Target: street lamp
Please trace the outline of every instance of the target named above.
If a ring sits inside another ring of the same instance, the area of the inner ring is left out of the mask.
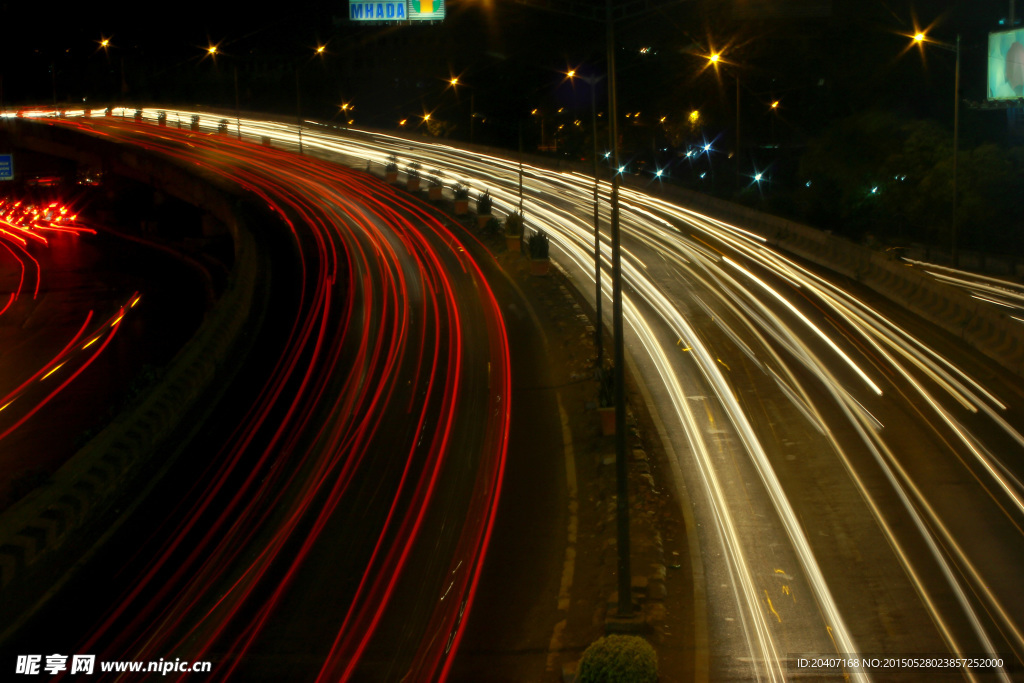
[[[343,102],[342,104],[338,105],[339,111],[342,115],[344,124],[346,129],[355,121],[349,118],[349,113],[354,110],[355,107],[349,102]]]
[[[469,140],[471,144],[474,142],[475,114],[475,94],[471,91],[470,95],[469,130]],[[460,81],[460,76],[456,75],[450,77],[448,83],[452,88],[456,95],[456,99],[458,102],[458,86],[470,88],[464,82]]]
[[[297,136],[298,134],[298,148],[299,154],[303,154],[302,129],[301,104],[301,96],[300,73],[301,63],[298,59],[295,64],[296,106]],[[317,44],[313,51],[313,55],[309,59],[310,62],[317,57],[323,58],[326,53],[327,44]]]
[[[596,366],[600,371],[603,360],[602,287],[602,276],[599,212],[599,172],[597,138],[598,136],[595,97],[596,85],[600,78],[596,77],[577,76],[576,70],[572,69],[566,73],[571,82],[576,77],[590,85],[591,114],[592,112],[594,183],[594,250],[596,293],[595,312],[596,316],[595,339],[597,353],[596,360]]]
[[[735,167],[736,187],[738,191],[740,187],[740,166],[741,144],[740,108],[741,100],[741,87],[739,73],[734,73],[736,84],[736,121]],[[722,52],[714,52],[707,56],[708,63],[715,68],[716,74],[718,73],[719,64],[728,64],[722,57]]]
[[[240,106],[238,80],[238,70],[237,63],[232,63],[233,73],[233,79],[236,109],[236,135],[237,139],[241,140],[240,123]],[[205,48],[208,55],[216,65],[216,58],[218,54],[224,54],[219,51],[219,44],[211,44]]]
[[[951,258],[953,267],[959,267],[958,249],[957,189],[959,113],[960,87],[960,48],[961,38],[958,32],[955,44],[950,44],[930,39],[922,32],[918,31],[912,38],[922,51],[925,43],[955,53],[954,102],[953,162],[952,214],[951,219]]]

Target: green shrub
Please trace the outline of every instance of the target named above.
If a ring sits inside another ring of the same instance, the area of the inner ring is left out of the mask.
[[[459,200],[467,200],[469,196],[469,188],[459,183],[453,187],[454,199]]]
[[[414,162],[407,167],[406,171],[407,177],[412,178],[418,178],[420,175],[421,166],[418,162]]]
[[[549,254],[549,237],[542,231],[532,233],[528,240],[528,252],[531,259],[547,259]]]
[[[611,634],[598,639],[587,648],[582,657],[578,672],[578,682],[583,683],[656,683],[658,679],[656,654],[652,646],[643,638],[636,636]]]
[[[442,186],[442,179],[443,172],[439,169],[435,169],[430,172],[428,176],[428,180],[431,186]]]
[[[518,212],[514,212],[507,215],[504,226],[505,233],[510,236],[518,236],[522,234],[524,221],[522,213]]]
[[[396,155],[389,155],[387,163],[385,167],[386,172],[390,173],[398,171],[398,161]]]
[[[496,234],[500,233],[501,229],[501,223],[497,218],[492,216],[486,223],[484,227],[485,231],[492,234]]]
[[[490,214],[492,207],[492,199],[489,194],[489,191],[485,191],[484,193],[478,196],[477,203],[477,213],[483,215]]]

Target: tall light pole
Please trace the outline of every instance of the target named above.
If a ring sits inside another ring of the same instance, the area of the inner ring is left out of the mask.
[[[577,74],[574,69],[566,73],[570,79],[579,78],[590,86],[590,94],[592,122],[594,180],[594,252],[596,291],[595,311],[596,315],[595,338],[597,354],[595,363],[597,368],[601,370],[603,363],[602,283],[601,271],[602,272],[599,215],[599,169],[597,135],[598,135],[595,98],[596,85],[601,77],[588,77]]]
[[[613,331],[614,355],[614,391],[615,395],[617,510],[618,598],[617,617],[629,619],[633,615],[631,588],[630,542],[628,496],[628,465],[626,457],[625,430],[624,354],[619,209],[619,143],[618,138],[614,26],[612,0],[606,0],[606,10],[609,93],[609,112],[612,140],[613,172],[611,195],[611,210],[610,231],[612,247]]]
[[[473,93],[471,87],[470,97],[469,126],[469,141],[472,145],[474,141],[475,107],[475,94]],[[458,101],[458,93],[457,86],[470,87],[460,81],[460,76],[454,76],[449,79],[449,84],[455,92],[457,101]]]
[[[741,85],[740,78],[738,73],[734,73],[736,88],[736,96],[735,133],[736,137],[734,157],[735,175],[735,182],[736,190],[739,191],[740,187],[740,168],[741,146]],[[717,74],[720,64],[725,64],[721,52],[714,52],[706,57],[710,65],[714,66]]]
[[[920,46],[926,43],[955,53],[954,100],[953,162],[951,234],[951,260],[954,268],[959,266],[958,245],[958,219],[957,215],[958,197],[958,149],[959,119],[960,83],[960,52],[961,37],[958,32],[955,44],[949,44],[929,39],[923,32],[917,32],[912,39]]]

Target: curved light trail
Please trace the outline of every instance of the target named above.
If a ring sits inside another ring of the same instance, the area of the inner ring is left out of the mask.
[[[332,613],[317,680],[349,680],[367,676],[415,680],[444,679],[452,663],[477,586],[498,503],[507,446],[510,386],[509,350],[501,314],[483,274],[455,234],[427,210],[367,175],[254,144],[100,119],[62,123],[128,145],[136,145],[215,174],[256,197],[286,225],[299,275],[296,282],[273,283],[287,313],[284,341],[245,414],[219,452],[198,459],[191,507],[178,509],[147,544],[153,557],[81,647],[101,651],[106,659],[219,661],[211,676],[218,681],[253,674],[252,658],[272,645],[275,621],[295,596],[308,594],[312,571],[325,572],[323,554],[338,554],[333,581],[313,587],[319,610]]]
[[[793,674],[793,659],[801,654],[936,654],[1002,656],[1007,662],[997,677],[1005,681],[1024,661],[1024,597],[1017,588],[1017,570],[1024,560],[1024,439],[1024,391],[1018,382],[894,306],[852,292],[769,246],[756,232],[717,220],[643,192],[621,191],[624,293],[627,341],[677,456],[686,497],[696,510],[706,576],[725,579],[707,586],[712,679],[784,680]],[[518,207],[518,164],[496,157],[364,131],[342,131],[311,125],[301,132],[305,149],[355,167],[384,163],[394,154],[400,164],[444,169],[445,178],[491,194],[500,213]],[[587,294],[593,283],[592,178],[526,166],[523,193],[528,228],[546,230],[556,258]],[[243,137],[270,136],[275,144],[296,145],[295,125],[244,119],[238,123]],[[889,676],[877,671],[849,670],[851,677]],[[144,110],[144,120],[155,120],[156,110]],[[966,669],[959,672],[971,680],[980,674]],[[193,112],[171,112],[185,121]]]
[[[709,586],[714,677],[783,680],[798,653],[916,653],[1000,654],[1019,665],[1024,653],[1021,598],[1005,572],[1024,558],[1021,455],[1019,385],[977,375],[980,363],[884,309],[869,303],[768,246],[755,232],[719,221],[638,191],[622,190],[624,309],[633,351],[660,401],[657,408],[670,434],[679,433],[680,464],[704,527],[701,539],[707,566],[725,568],[729,587]],[[347,133],[310,125],[301,136],[305,148],[355,166],[386,163],[393,154],[401,167],[443,168],[445,179],[490,193],[499,212],[518,207],[518,164],[500,158],[368,132]],[[547,231],[563,266],[583,282],[593,282],[591,178],[526,166],[524,205],[528,226]],[[816,477],[828,477],[828,490],[853,516],[821,514],[808,520],[802,487],[812,484],[786,468],[786,457],[808,458]],[[878,585],[863,586],[844,566],[859,552],[853,540],[844,547],[819,540],[836,532],[854,533],[883,564],[869,568]],[[242,119],[242,135],[267,135],[278,144],[295,144],[295,126]],[[904,634],[892,630],[883,614],[865,614],[856,604],[864,593],[882,611],[914,610]],[[783,609],[781,595],[810,598]],[[747,394],[759,395],[760,408]]]
[[[81,312],[82,322],[77,332],[51,356],[37,367],[7,368],[7,374],[18,378],[16,386],[0,386],[0,442],[21,427],[78,377],[107,347],[116,333],[124,316],[139,302],[141,296],[137,292],[102,322],[93,321],[97,311],[89,310]],[[0,265],[13,266],[14,278],[4,278],[0,283],[0,319],[22,297],[38,298],[44,275],[40,260],[33,254],[34,250],[48,248],[52,236],[65,235],[77,238],[82,235],[94,235],[96,231],[82,224],[68,206],[55,201],[41,207],[24,200],[0,198]]]

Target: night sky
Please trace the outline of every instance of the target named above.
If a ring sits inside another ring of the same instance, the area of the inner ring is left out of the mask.
[[[4,3],[3,71],[4,103],[103,101],[127,93],[129,97],[234,106],[230,83],[233,68],[240,69],[241,108],[295,110],[294,68],[301,68],[303,114],[329,119],[343,100],[357,102],[358,122],[384,127],[417,112],[435,111],[455,122],[467,116],[469,95],[481,117],[490,116],[491,136],[509,142],[514,127],[536,107],[588,114],[589,89],[565,82],[565,69],[601,75],[605,72],[604,28],[600,23],[513,3],[449,2],[447,20],[440,26],[354,26],[346,20],[348,3],[300,0],[283,4],[279,13],[254,11],[243,3],[205,3],[177,6],[88,4]],[[618,22],[619,110],[662,115],[699,108],[723,127],[734,114],[732,74],[741,75],[745,110],[756,135],[767,135],[767,119],[756,114],[758,101],[780,100],[780,118],[771,134],[784,138],[812,133],[832,119],[878,106],[925,118],[951,119],[953,55],[932,47],[923,57],[904,36],[918,26],[945,42],[963,34],[963,98],[983,101],[986,37],[1008,13],[1009,0],[981,0],[969,3],[892,0],[740,0],[721,2],[694,0],[662,4],[660,9]],[[716,75],[701,57],[710,49],[723,49],[733,65]],[[550,0],[551,7],[592,12],[595,5]],[[215,65],[203,56],[203,46],[216,42],[223,54]],[[453,74],[472,86],[453,93],[444,81]],[[328,55],[319,63],[310,56],[317,45],[327,43]],[[98,49],[101,36],[112,39],[109,54]],[[467,125],[454,128],[453,137],[466,137]],[[604,84],[599,87],[599,108],[604,109]],[[275,81],[266,71],[279,70]]]

